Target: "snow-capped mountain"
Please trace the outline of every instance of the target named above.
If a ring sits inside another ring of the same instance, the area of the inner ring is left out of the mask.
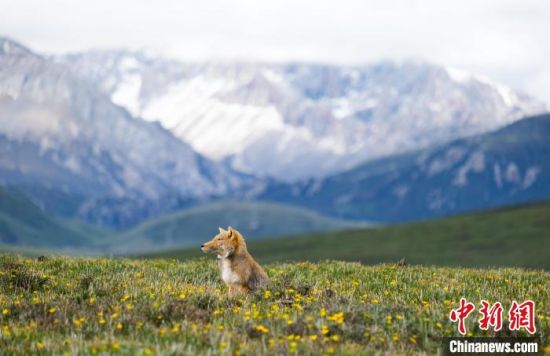
[[[112,100],[135,115],[150,121],[157,121],[197,151],[214,160],[226,160],[237,170],[289,181],[310,177],[320,177],[350,168],[362,162],[502,127],[524,116],[547,110],[543,103],[500,84],[456,70],[419,62],[389,62],[360,66],[339,66],[308,64],[276,64],[224,62],[186,63],[166,59],[142,52],[120,51],[92,51],[59,57],[55,60],[66,64],[77,74],[97,83]]]
[[[134,118],[127,110],[112,103],[109,97],[100,91],[92,84],[76,76],[65,66],[51,61],[10,40],[0,38],[0,183],[24,186],[37,186],[83,197],[79,207],[79,214],[94,220],[110,219],[111,212],[104,206],[96,205],[97,199],[139,199],[143,201],[157,201],[164,197],[177,197],[183,199],[200,199],[214,195],[224,194],[241,184],[239,176],[195,152],[191,147],[157,124]],[[132,204],[123,208],[121,213],[131,215]]]

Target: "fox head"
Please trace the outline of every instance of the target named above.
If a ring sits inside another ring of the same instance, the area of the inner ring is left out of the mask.
[[[239,249],[245,248],[244,240],[241,234],[236,230],[229,226],[227,231],[220,227],[218,234],[214,236],[212,240],[201,245],[202,251],[206,253],[216,253],[218,256],[218,258],[226,258],[234,254]]]

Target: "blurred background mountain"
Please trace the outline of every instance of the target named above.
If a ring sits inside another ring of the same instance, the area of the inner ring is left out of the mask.
[[[10,247],[58,249],[75,252],[126,253],[195,245],[215,233],[217,226],[236,225],[251,239],[343,229],[358,229],[376,225],[407,222],[550,199],[550,117],[546,103],[487,78],[422,61],[385,61],[363,65],[326,65],[303,62],[278,63],[233,61],[179,61],[142,51],[104,50],[52,55],[39,54],[12,39],[0,39],[0,243]]]

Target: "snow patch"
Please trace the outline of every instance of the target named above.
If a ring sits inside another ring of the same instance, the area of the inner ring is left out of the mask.
[[[498,188],[501,188],[502,186],[502,175],[500,167],[498,164],[494,164],[493,169],[495,182]]]
[[[332,100],[332,104],[333,108],[332,111],[333,116],[337,119],[343,119],[350,116],[354,114],[354,110],[348,98],[342,97]]]
[[[534,166],[535,167],[530,167],[525,174],[522,186],[523,189],[526,189],[530,187],[535,183],[538,176],[541,171],[542,170],[538,167]]]
[[[516,164],[514,163],[509,163],[506,170],[506,175],[505,175],[508,182],[515,183],[520,183],[521,178],[519,170]]]
[[[452,147],[445,152],[445,156],[441,159],[436,158],[431,161],[429,167],[427,171],[428,176],[432,176],[436,174],[440,173],[451,168],[461,160],[462,160],[466,153],[466,150],[460,147]]]
[[[261,73],[262,73],[264,77],[273,83],[277,84],[281,84],[284,85],[286,82],[284,77],[280,74],[272,70],[268,69],[264,69]]]
[[[122,59],[121,59],[118,65],[119,70],[126,72],[129,72],[135,70],[139,67],[139,63],[135,57],[133,56],[126,56]]]
[[[484,76],[476,76],[475,79],[489,86],[495,90],[499,95],[504,104],[508,107],[514,107],[520,105],[520,100],[517,94],[509,87],[505,85],[496,82]]]
[[[111,96],[111,100],[115,103],[124,107],[134,116],[139,116],[140,112],[140,94],[142,83],[142,77],[138,74],[132,74],[124,77],[123,81],[119,83],[116,89]]]
[[[469,73],[461,69],[456,68],[452,67],[447,67],[445,68],[450,78],[455,81],[460,83],[464,83],[469,81],[473,78],[472,77]]]
[[[478,173],[483,171],[485,167],[485,158],[483,152],[474,152],[465,163],[465,164],[460,167],[457,173],[453,182],[453,185],[458,186],[465,186],[468,182],[467,178],[469,173],[472,172]]]

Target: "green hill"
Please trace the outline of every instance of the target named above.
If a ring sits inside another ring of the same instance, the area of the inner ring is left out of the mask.
[[[261,262],[304,260],[314,261],[328,259],[359,261],[369,264],[396,261],[404,257],[408,263],[417,264],[485,267],[486,266],[515,266],[550,269],[550,202],[476,213],[430,221],[426,221],[371,229],[353,230],[320,234],[313,234],[250,242],[249,249]],[[149,255],[145,257],[167,257],[181,259],[199,256],[201,254],[198,248],[183,250],[175,250]]]
[[[176,246],[197,246],[217,233],[217,227],[236,226],[251,240],[261,239],[267,236],[271,237],[317,231],[327,231],[366,225],[328,218],[305,209],[280,204],[249,202],[224,201],[187,209],[148,220],[143,224],[114,236],[105,249],[121,252],[143,251],[149,249],[158,249]]]
[[[108,231],[79,222],[54,216],[38,207],[21,193],[14,189],[0,187],[0,250],[19,252],[32,255],[39,253],[70,251],[80,254],[123,253],[157,250],[163,248],[193,246],[209,239],[217,232],[217,226],[238,226],[252,240],[262,238],[316,231],[328,231],[356,226],[366,226],[362,224],[329,218],[302,208],[297,208],[280,204],[228,201],[209,204],[187,209],[150,219],[135,227],[121,232]]]
[[[57,218],[43,211],[17,191],[0,187],[0,245],[10,247],[39,249],[44,248],[59,248],[76,249],[93,245],[105,238],[108,233],[98,228],[74,221]]]

